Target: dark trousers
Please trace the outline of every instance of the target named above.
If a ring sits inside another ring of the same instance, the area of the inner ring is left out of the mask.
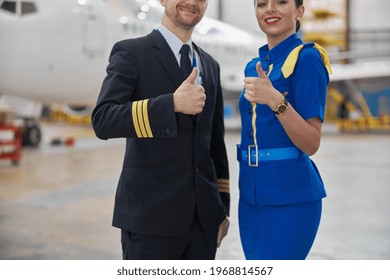
[[[123,260],[211,260],[215,259],[218,228],[211,231],[204,230],[199,223],[197,218],[195,218],[189,230],[182,235],[169,237],[147,235],[130,232],[123,230],[121,232],[121,237],[123,256]]]

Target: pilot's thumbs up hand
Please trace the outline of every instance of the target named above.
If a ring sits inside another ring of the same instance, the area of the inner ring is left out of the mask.
[[[193,70],[186,80],[185,80],[173,94],[174,102],[174,108],[175,112],[178,112],[190,115],[194,115],[198,114],[202,111],[205,104],[206,97],[204,88],[202,86],[195,84],[195,82],[198,76],[198,69],[194,66]]]
[[[182,83],[187,83],[194,84],[196,79],[198,75],[198,70],[195,66],[192,71],[185,81]]]

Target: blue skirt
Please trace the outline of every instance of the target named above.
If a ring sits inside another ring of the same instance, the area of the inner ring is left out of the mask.
[[[304,260],[307,256],[315,239],[321,218],[322,206],[322,200],[311,201],[286,205],[278,205],[264,206],[250,205],[240,202],[239,205],[239,224],[241,241],[246,259],[251,260]]]

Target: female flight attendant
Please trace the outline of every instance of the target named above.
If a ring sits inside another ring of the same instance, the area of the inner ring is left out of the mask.
[[[239,219],[241,242],[247,259],[306,259],[316,236],[320,221],[322,208],[322,200],[326,194],[321,177],[315,165],[309,157],[316,153],[320,145],[321,127],[324,120],[327,87],[331,70],[326,52],[318,45],[314,43],[304,44],[296,33],[300,26],[300,19],[304,13],[303,0],[255,0],[256,18],[261,29],[266,35],[268,44],[259,49],[259,56],[248,63],[245,70],[244,89],[239,102],[242,125],[241,143],[237,148],[237,156],[240,163],[239,184],[240,188]]]

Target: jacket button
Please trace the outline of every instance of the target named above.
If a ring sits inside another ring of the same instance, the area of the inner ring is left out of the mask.
[[[249,109],[248,111],[248,115],[249,113],[251,116],[252,112],[252,109]]]
[[[253,137],[253,133],[251,131],[248,135],[249,138],[252,138]]]
[[[269,56],[265,56],[265,61],[269,62],[267,61],[269,61]]]
[[[171,130],[170,129],[166,129],[165,132],[166,135],[170,135],[171,134]]]

